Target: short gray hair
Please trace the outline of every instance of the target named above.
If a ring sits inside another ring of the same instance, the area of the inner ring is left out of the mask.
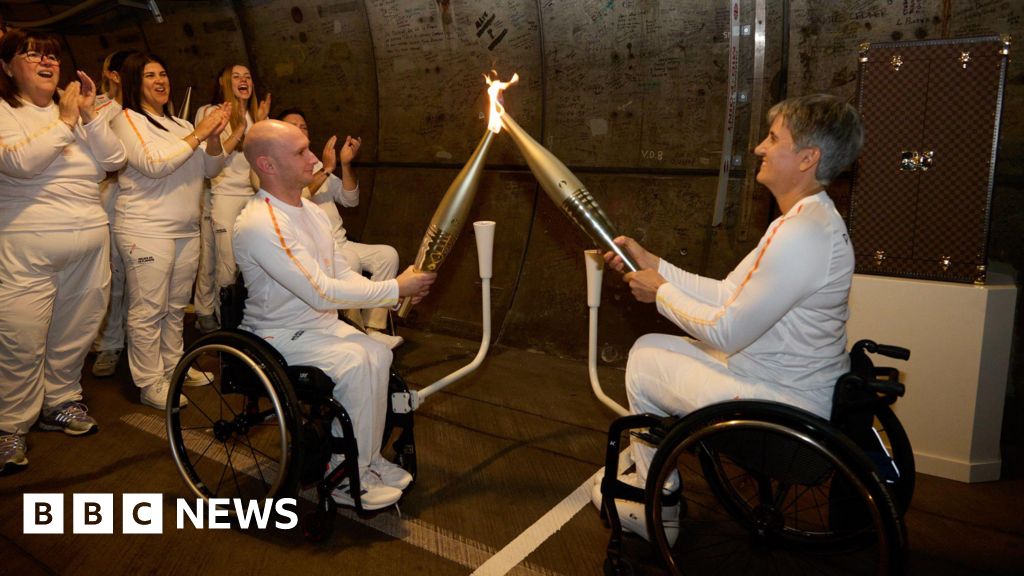
[[[798,148],[816,147],[820,150],[821,156],[815,175],[817,181],[826,186],[847,167],[855,161],[863,145],[864,133],[859,114],[852,105],[834,96],[826,94],[813,94],[805,96],[790,98],[774,105],[768,112],[768,121],[770,125],[779,115],[792,135],[793,141]]]

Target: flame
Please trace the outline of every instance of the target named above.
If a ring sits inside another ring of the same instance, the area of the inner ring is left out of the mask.
[[[504,112],[504,108],[499,99],[502,91],[519,80],[518,74],[514,73],[509,82],[501,82],[498,78],[497,72],[492,70],[495,78],[492,80],[488,74],[483,75],[489,87],[488,92],[490,103],[490,112],[489,116],[488,129],[495,133],[500,133],[502,127],[501,116]]]

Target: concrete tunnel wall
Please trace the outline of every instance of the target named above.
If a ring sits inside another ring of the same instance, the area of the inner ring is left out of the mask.
[[[728,91],[730,4],[727,0],[643,1],[410,0],[322,1],[245,0],[231,2],[158,2],[165,21],[159,24],[146,12],[120,8],[93,23],[63,30],[72,65],[61,69],[66,81],[76,66],[98,78],[102,58],[111,50],[129,47],[158,53],[168,60],[174,103],[181,103],[186,86],[193,86],[192,110],[209,101],[216,73],[227,63],[247,63],[255,75],[258,93],[272,92],[275,112],[296,105],[308,111],[313,151],[319,151],[330,134],[362,136],[364,145],[357,165],[362,191],[361,206],[343,211],[347,230],[361,241],[394,245],[404,266],[412,261],[433,209],[485,130],[486,94],[482,74],[495,68],[503,79],[518,71],[521,81],[506,92],[507,111],[529,132],[575,171],[619,228],[680,267],[720,278],[755,244],[775,210],[765,189],[745,185],[753,173],[749,151],[764,126],[759,116],[752,134],[750,100],[738,103],[724,224],[712,227]],[[592,244],[543,194],[508,137],[499,137],[492,149],[471,218],[498,221],[493,288],[494,340],[499,343],[577,358],[586,357],[587,314],[582,252]],[[763,113],[777,95],[821,91],[852,98],[856,86],[857,46],[862,42],[1007,33],[1024,39],[1024,7],[1019,3],[954,0],[843,0],[828,3],[767,1]],[[1024,75],[1019,57],[1012,60],[1008,80],[992,224],[991,258],[1024,268],[1021,243],[1024,133]],[[471,226],[466,226],[429,299],[415,308],[408,326],[473,338],[480,334],[479,285]],[[650,306],[636,304],[614,273],[605,276],[600,334],[602,361],[621,366],[634,339],[648,331],[678,332]],[[60,3],[7,4],[0,11],[10,22],[47,17],[68,8]],[[752,94],[754,38],[743,30],[737,60],[740,90]],[[739,23],[753,26],[755,2],[740,2]],[[832,191],[842,208],[848,185],[839,182]]]

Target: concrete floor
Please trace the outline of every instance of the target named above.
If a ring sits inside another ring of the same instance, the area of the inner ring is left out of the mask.
[[[175,530],[174,499],[188,496],[161,433],[161,413],[139,404],[124,358],[115,378],[100,380],[85,376],[86,402],[101,425],[100,434],[79,438],[34,430],[29,436],[31,466],[21,473],[0,479],[0,574],[237,574],[260,573],[333,574],[470,574],[482,566],[480,574],[600,574],[608,535],[583,486],[601,465],[606,428],[613,416],[591,396],[585,364],[522,350],[497,347],[477,373],[428,399],[415,416],[420,477],[397,511],[388,511],[366,520],[341,511],[331,540],[317,546],[304,541],[300,530]],[[1019,431],[1008,431],[1005,439],[1004,481],[971,485],[920,475],[914,501],[906,519],[910,541],[910,572],[917,575],[1020,574],[1024,568],[1024,472]],[[113,493],[119,515],[121,494],[133,492],[164,493],[164,535],[122,535],[118,521],[113,535],[22,535],[22,493]],[[478,343],[425,333],[403,332],[408,341],[395,358],[413,387],[421,387],[470,361]],[[625,545],[643,573],[660,574],[646,543],[630,537]],[[622,371],[607,369],[600,373],[610,394],[622,401]],[[1006,422],[1021,422],[1017,414]]]

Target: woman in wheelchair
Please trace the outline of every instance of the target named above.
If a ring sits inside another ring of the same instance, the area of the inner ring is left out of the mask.
[[[812,95],[779,102],[769,112],[770,133],[753,151],[762,160],[756,180],[770,189],[782,215],[772,222],[758,244],[723,281],[710,279],[680,269],[653,254],[628,236],[615,239],[639,262],[641,270],[623,276],[638,301],[657,304],[658,311],[693,338],[659,334],[641,336],[630,352],[626,370],[626,387],[631,413],[653,415],[632,423],[649,427],[661,417],[680,417],[715,404],[733,400],[768,400],[784,406],[778,419],[788,426],[803,419],[784,405],[796,407],[825,419],[829,419],[835,382],[850,369],[845,326],[855,257],[843,222],[824,187],[857,158],[864,134],[857,113],[851,105],[829,95]],[[674,463],[659,481],[658,510],[649,511],[623,488],[612,493],[625,496],[602,509],[602,483],[594,486],[593,499],[600,510],[617,512],[612,524],[671,548],[679,535],[679,517],[686,511],[678,496],[680,477]],[[619,476],[622,484],[640,489],[653,484],[647,478],[662,430],[655,424],[651,432],[632,439],[629,451],[636,470]],[[703,466],[709,470],[721,463],[708,443],[682,445],[687,449],[665,458],[680,458],[682,454],[703,453]],[[731,453],[749,437],[738,432],[727,441]],[[612,268],[623,272],[622,260],[609,251],[604,257]],[[660,525],[657,535],[648,534],[648,518],[656,517]],[[688,433],[706,428],[707,420]]]

